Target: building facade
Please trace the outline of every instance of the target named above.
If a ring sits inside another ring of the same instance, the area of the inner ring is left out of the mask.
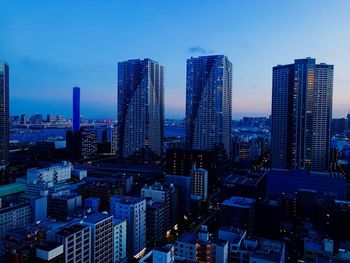
[[[294,169],[306,171],[325,172],[329,170],[330,141],[331,129],[332,104],[333,84],[333,76],[334,66],[322,63],[316,65],[316,60],[312,58],[296,59],[294,64],[286,65],[279,65],[273,68],[272,107],[272,126],[271,133],[272,139],[271,146],[272,158],[271,156],[272,168],[283,169]]]
[[[90,215],[85,219],[83,224],[89,226],[91,229],[91,252],[92,262],[97,263],[113,263],[113,216],[107,214],[99,213],[95,213]]]
[[[127,159],[137,162],[145,162],[159,160],[162,155],[163,147],[164,100],[163,92],[164,88],[163,80],[164,78],[163,67],[156,62],[150,59],[140,60],[136,59],[118,63],[118,140],[120,157],[125,160]]]
[[[67,150],[69,156],[73,159],[82,160],[91,159],[97,157],[98,151],[97,147],[98,145],[98,136],[96,130],[88,129],[82,129],[78,131],[67,130],[66,134],[66,138]]]
[[[181,217],[185,214],[189,212],[190,212],[190,208],[191,190],[191,177],[189,176],[173,175],[170,174],[165,176],[165,180],[167,184],[172,184],[178,189],[179,195],[179,207],[178,205],[179,211],[179,216]]]
[[[228,242],[224,240],[216,239],[210,237],[207,226],[202,225],[199,231],[199,235],[191,232],[186,232],[179,237],[176,241],[175,246],[175,256],[189,260],[197,262],[213,262],[228,263]]]
[[[141,197],[154,202],[159,202],[164,204],[165,216],[165,228],[169,228],[177,223],[178,213],[178,202],[179,198],[178,191],[173,184],[166,185],[166,184],[155,183],[149,186],[144,186],[141,190]]]
[[[121,218],[126,220],[127,224],[127,257],[130,259],[135,258],[139,258],[144,252],[146,248],[146,200],[142,198],[133,197],[127,196],[112,196],[110,203],[110,211],[112,215],[116,218]]]
[[[8,233],[11,230],[17,228],[25,227],[27,225],[32,222],[33,214],[32,208],[29,202],[25,202],[20,204],[0,209],[0,237],[1,239],[5,237]]]
[[[252,234],[254,230],[254,213],[256,200],[252,198],[249,198],[234,196],[230,198],[225,200],[221,203],[220,213],[221,211],[221,223],[223,226],[230,227],[238,228],[247,230],[247,234]]]
[[[64,253],[65,255],[64,262],[68,262],[75,263],[79,262],[84,263],[89,263],[93,262],[91,255],[91,230],[89,226],[85,226],[81,224],[74,224],[69,226],[65,226],[61,228],[50,231],[47,234],[47,239],[64,245]]]
[[[53,182],[55,183],[70,180],[73,167],[73,165],[69,162],[63,161],[60,163],[54,164],[49,167],[45,168],[31,168],[27,169],[27,183],[36,183],[40,181],[43,182]]]
[[[192,170],[192,187],[191,185],[192,190],[192,194],[196,195],[200,195],[203,199],[205,201],[207,200],[208,196],[208,173],[205,169],[199,168],[198,169],[194,166]]]
[[[231,142],[230,138],[231,134],[232,108],[232,65],[226,56],[220,55],[214,56],[204,56],[196,58],[187,59],[186,99],[186,139],[189,146],[193,149],[213,150],[217,147],[223,147],[229,157],[231,153]]]
[[[113,235],[113,247],[114,263],[126,262],[127,261],[126,250],[127,226],[126,221],[127,220],[123,219],[114,218]]]
[[[5,63],[0,62],[0,170],[5,168],[9,161],[9,66]]]

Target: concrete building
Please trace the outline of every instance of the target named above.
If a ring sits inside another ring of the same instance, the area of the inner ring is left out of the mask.
[[[256,200],[252,198],[249,198],[233,196],[231,198],[224,200],[221,204],[221,222],[223,226],[227,226],[236,228],[247,229],[248,234],[252,234],[254,229],[254,208]]]
[[[144,186],[141,190],[141,197],[150,200],[154,202],[160,202],[164,204],[165,214],[165,228],[169,228],[176,224],[178,220],[178,202],[179,198],[178,195],[178,191],[173,184],[167,185],[165,184],[155,183],[149,186]]]
[[[100,213],[89,214],[83,221],[83,224],[91,228],[91,251],[92,263],[113,263],[114,261],[113,253],[114,249],[113,238],[113,216],[108,214]]]
[[[29,224],[34,222],[38,222],[46,219],[47,213],[47,205],[46,197],[22,198],[15,197],[15,198],[3,203],[0,209],[0,239],[4,238],[8,233],[11,230],[24,227]]]
[[[79,263],[77,262],[85,263],[89,263],[93,262],[91,254],[91,228],[78,223],[52,230],[47,233],[47,239],[56,243],[63,244],[65,257],[64,262],[71,263]]]
[[[350,262],[350,250],[347,248],[343,248],[340,246],[335,246],[334,241],[329,239],[323,239],[315,240],[307,238],[304,242],[304,261],[313,263],[320,262]]]
[[[53,182],[53,183],[66,181],[70,179],[73,166],[70,162],[63,161],[63,162],[56,164],[51,165],[50,167],[44,168],[31,168],[27,170],[27,183],[35,183],[39,181],[44,182]]]
[[[39,244],[35,245],[35,258],[34,262],[43,263],[45,262],[50,263],[63,263],[64,261],[64,249],[62,244],[58,244],[53,242],[44,242]]]
[[[4,238],[8,233],[8,231],[16,228],[20,228],[26,226],[26,225],[31,223],[33,218],[32,213],[32,208],[29,202],[24,202],[26,203],[23,203],[4,208],[0,209],[0,239]]]
[[[221,227],[218,232],[218,236],[220,239],[228,241],[229,245],[229,262],[245,262],[268,263],[285,263],[285,245],[283,242],[266,239],[250,237],[248,238],[245,230],[236,228],[226,227]]]
[[[193,179],[189,176],[186,176],[174,175],[169,174],[165,176],[165,180],[167,184],[172,184],[178,189],[179,193],[179,212],[180,216],[182,216],[190,212],[191,194],[191,179]]]
[[[152,250],[139,261],[139,263],[170,263],[179,262],[175,260],[175,254],[174,250],[175,250],[173,245],[170,246],[158,248],[159,247],[155,248]]]
[[[208,171],[204,170],[206,169],[199,168],[197,169],[194,164],[192,171],[191,170],[192,184],[191,188],[192,190],[192,194],[202,196],[203,200],[206,201],[208,197]]]
[[[58,220],[62,220],[64,221],[70,218],[72,218],[77,210],[82,207],[82,196],[76,194],[76,193],[72,193],[70,194],[66,194],[53,196],[49,196],[48,199],[48,215],[52,218],[54,218]]]
[[[159,243],[165,238],[165,234],[167,229],[166,224],[166,215],[169,215],[164,203],[160,202],[155,202],[151,200],[149,200],[146,207],[147,211],[146,220],[146,224],[147,232],[146,230],[147,238],[147,243],[151,246],[157,245]]]
[[[125,219],[114,218],[113,235],[113,247],[114,263],[122,263],[127,262],[126,248],[127,242],[127,224]]]
[[[112,215],[116,218],[121,218],[126,220],[127,224],[127,256],[129,259],[133,258],[140,258],[146,250],[146,200],[142,198],[133,197],[127,196],[112,196],[110,203],[110,211]]]
[[[206,226],[202,225],[199,234],[196,234],[187,232],[180,236],[177,240],[175,246],[175,256],[176,256],[191,260],[195,260],[198,262],[207,262],[228,263],[228,242],[223,240],[211,238],[210,237]]]

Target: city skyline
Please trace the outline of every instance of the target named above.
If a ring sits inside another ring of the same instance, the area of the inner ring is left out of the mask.
[[[46,4],[28,3],[22,1],[0,2],[0,8],[4,11],[4,22],[0,27],[0,32],[3,38],[0,44],[0,59],[7,62],[11,69],[11,114],[44,112],[49,113],[62,113],[70,118],[71,112],[70,102],[71,94],[70,88],[76,85],[82,88],[81,109],[82,115],[92,118],[116,118],[116,93],[117,79],[115,75],[116,63],[127,59],[151,57],[165,67],[165,117],[185,118],[186,59],[202,55],[217,54],[225,54],[233,63],[233,94],[232,98],[233,120],[245,115],[256,116],[268,116],[271,110],[271,88],[272,78],[270,68],[280,63],[285,64],[294,58],[315,57],[321,62],[326,62],[335,65],[333,117],[345,117],[350,108],[347,104],[347,87],[350,81],[347,75],[347,62],[350,58],[347,48],[350,39],[346,26],[350,21],[346,14],[350,3],[346,1],[338,1],[336,6],[326,1],[261,2],[254,4],[224,1],[219,3],[210,2],[203,4],[196,1],[187,4],[185,9],[181,2],[170,4],[157,1],[153,4],[108,2],[102,5],[63,2]],[[201,13],[203,18],[195,21],[191,18],[194,12]],[[133,13],[124,13],[119,11],[133,7]],[[93,14],[95,18],[92,23],[89,18]],[[298,20],[293,18],[298,11]],[[145,37],[151,34],[153,39]],[[203,19],[210,16],[211,20]],[[219,25],[213,22],[219,20]],[[298,41],[299,45],[292,44]]]
[[[214,0],[168,1],[160,0],[96,1],[0,0],[1,19],[0,32],[0,262],[100,263],[253,262],[288,263],[301,262],[350,262],[350,118],[348,61],[350,61],[349,0],[313,0],[271,1]]]

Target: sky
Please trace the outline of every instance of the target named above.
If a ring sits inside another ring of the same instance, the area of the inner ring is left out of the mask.
[[[72,108],[71,103],[73,86],[81,86],[81,112],[85,117],[116,119],[117,62],[137,58],[150,58],[159,62],[165,68],[165,118],[183,118],[185,114],[186,70],[186,58],[213,54],[225,54],[233,64],[233,85],[232,96],[233,118],[237,119],[243,116],[269,116],[271,109],[272,66],[293,63],[295,58],[313,57],[317,59],[317,64],[323,62],[335,65],[333,100],[333,117],[345,117],[350,109],[350,14],[350,0],[240,0],[177,0],[170,1],[160,0],[90,1],[0,0],[0,61],[6,61],[10,68],[10,110],[13,115],[24,113],[63,114],[67,117],[71,117]]]

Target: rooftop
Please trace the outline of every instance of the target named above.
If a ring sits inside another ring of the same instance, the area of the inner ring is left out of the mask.
[[[146,185],[142,188],[144,189],[155,190],[162,191],[166,191],[173,190],[174,187],[173,186],[168,184],[155,183],[151,185]]]
[[[275,262],[280,262],[281,257],[283,256],[284,250],[284,244],[283,242],[266,239],[258,239],[256,240],[245,240],[248,242],[252,241],[250,242],[255,243],[256,241],[257,246],[252,248],[246,247],[247,250],[251,249],[253,253],[252,252],[252,257],[254,258],[258,258],[268,260],[272,260]]]
[[[113,216],[108,214],[102,213],[96,213],[88,215],[86,219],[84,219],[85,224],[86,223],[95,224],[100,222],[108,218],[112,218]]]
[[[5,213],[13,211],[17,209],[23,208],[26,207],[30,207],[30,202],[22,202],[24,203],[19,203],[14,205],[3,208],[0,209],[0,213]]]
[[[191,194],[191,199],[194,200],[200,200],[204,198],[201,196],[201,195]]]
[[[59,244],[54,242],[48,241],[44,241],[46,242],[42,242],[36,245],[35,247],[41,250],[48,251],[50,251],[60,246],[62,246],[62,244]]]
[[[127,204],[134,205],[139,203],[143,201],[145,201],[145,199],[137,197],[127,196],[112,196],[111,199],[111,203],[116,202],[118,202],[122,204]]]
[[[187,232],[186,232],[180,236],[177,240],[178,242],[189,243],[195,244],[196,243],[198,239],[198,235],[193,233]]]
[[[78,232],[87,227],[88,226],[84,226],[80,224],[76,224],[66,227],[63,228],[58,231],[57,234],[62,236],[67,237],[77,232]]]
[[[228,241],[231,243],[235,243],[234,244],[242,240],[243,237],[245,236],[246,232],[245,230],[237,228],[224,226],[221,226],[219,229],[219,237]]]
[[[235,196],[230,197],[232,198],[227,199],[222,202],[222,205],[235,207],[246,208],[250,208],[256,201],[256,200],[252,198],[241,197]]]
[[[117,225],[121,223],[125,222],[127,221],[123,218],[117,218],[113,217],[113,221],[114,225]]]
[[[159,208],[165,205],[161,202],[154,202],[150,200],[148,203],[148,207],[155,209]]]
[[[25,184],[15,182],[17,183],[13,183],[0,186],[0,197],[4,197],[5,196],[19,193],[24,192],[25,188]]]
[[[233,174],[225,179],[225,183],[227,186],[232,185],[240,185],[255,186],[259,184],[262,180],[264,177],[264,175],[263,174],[258,176],[254,175],[255,176],[243,175]]]

